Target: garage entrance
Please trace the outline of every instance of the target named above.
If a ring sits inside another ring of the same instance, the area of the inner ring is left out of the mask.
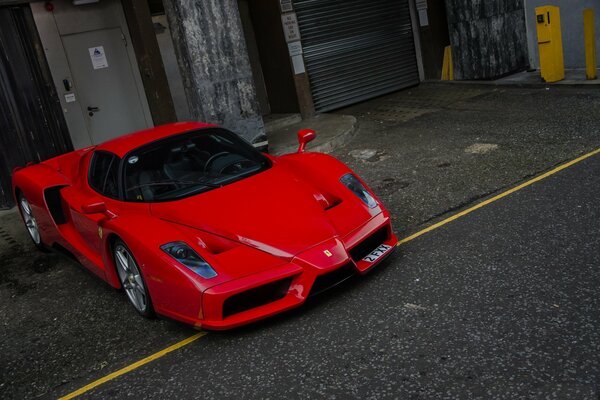
[[[294,0],[293,2],[298,21],[304,53],[304,59],[309,76],[315,109],[322,112],[335,109],[418,84],[420,80],[418,71],[409,0]]]

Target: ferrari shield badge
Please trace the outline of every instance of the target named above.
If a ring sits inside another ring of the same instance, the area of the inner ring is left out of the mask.
[[[103,236],[103,230],[101,226],[99,226],[98,229],[98,235],[101,240]]]
[[[324,250],[324,254],[328,257],[332,257],[332,253],[328,250]]]

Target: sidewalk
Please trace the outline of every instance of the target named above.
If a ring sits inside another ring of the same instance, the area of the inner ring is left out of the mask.
[[[526,71],[521,72],[493,81],[494,84],[501,85],[585,85],[600,85],[600,79],[590,80],[586,79],[586,69],[567,69],[565,72],[565,78],[564,80],[552,83],[548,83],[543,81],[539,70],[535,70],[530,72]],[[598,71],[598,77],[600,77],[600,68]]]

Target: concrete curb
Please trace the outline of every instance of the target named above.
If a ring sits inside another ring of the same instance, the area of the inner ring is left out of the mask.
[[[486,81],[426,81],[422,83],[449,85],[465,85],[475,87],[479,86],[488,88],[492,86],[498,88],[509,87],[531,89],[558,88],[564,87],[569,88],[592,89],[597,89],[600,85],[600,80],[597,80],[597,82],[585,83],[571,82],[573,81],[552,83],[540,82],[508,82]]]
[[[317,138],[312,142],[307,145],[307,151],[314,152],[330,153],[346,144],[353,136],[356,131],[357,124],[357,120],[354,116],[348,115],[335,115],[340,121],[336,123],[336,127],[339,127],[339,131],[332,134],[324,130],[320,133],[319,124],[315,124],[313,128],[310,120],[304,122],[305,127],[309,127],[317,130]],[[289,143],[273,146],[269,146],[269,153],[273,155],[280,155],[297,152],[298,143],[290,140]]]
[[[309,151],[326,153],[330,153],[346,144],[353,136],[356,131],[357,124],[357,120],[354,116],[348,115],[341,116],[348,119],[349,126],[341,132],[333,137],[327,141],[319,143],[319,138],[316,139],[313,146],[309,145],[306,147]],[[294,147],[294,152],[296,149]]]
[[[275,131],[283,129],[290,125],[296,124],[302,121],[301,114],[290,114],[288,115],[284,115],[272,120],[265,120],[265,130],[267,134],[271,133]]]

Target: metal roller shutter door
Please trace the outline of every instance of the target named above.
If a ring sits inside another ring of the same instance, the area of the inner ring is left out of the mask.
[[[410,13],[408,0],[293,0],[294,8],[297,15],[303,48],[306,67],[309,77],[316,111],[328,111],[404,88],[418,84],[419,80]]]

